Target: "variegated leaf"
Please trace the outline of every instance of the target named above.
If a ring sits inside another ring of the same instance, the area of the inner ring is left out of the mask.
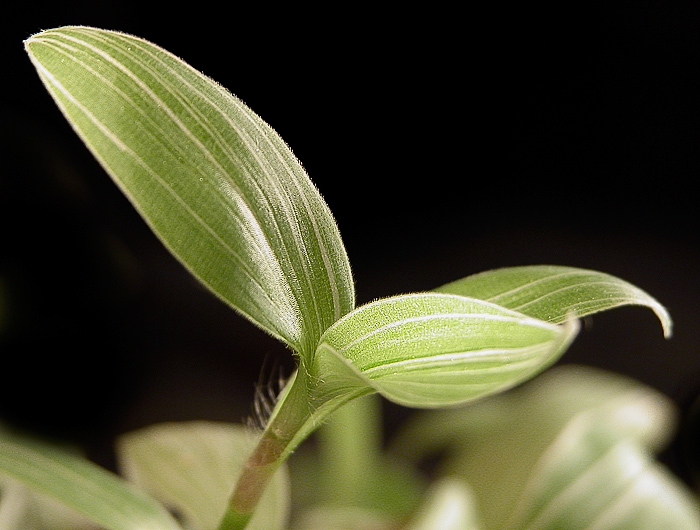
[[[84,27],[65,27],[39,33],[26,41],[27,51],[44,84],[74,129],[166,246],[204,285],[248,318],[304,355],[311,355],[321,334],[327,327],[354,307],[354,291],[348,259],[330,210],[287,145],[267,124],[232,94],[173,55],[147,41],[121,33]]]
[[[433,293],[419,293],[384,299],[360,307],[332,326],[323,336],[314,360],[314,367],[320,379],[319,393],[324,396],[356,392],[364,387],[373,389],[392,401],[413,407],[437,407],[470,401],[508,388],[534,375],[555,361],[575,335],[577,328],[572,320],[560,326],[535,319],[488,302],[459,296]]]
[[[561,266],[538,265],[503,268],[482,272],[439,287],[436,291],[472,297],[492,302],[549,322],[563,322],[569,314],[581,317],[625,305],[639,305],[651,308],[656,314],[661,322],[666,336],[670,336],[672,331],[672,321],[666,309],[655,299],[641,289],[615,276],[591,270]]]

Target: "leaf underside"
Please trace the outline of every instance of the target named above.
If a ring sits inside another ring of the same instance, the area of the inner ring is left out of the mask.
[[[327,374],[321,386],[322,393],[331,394],[339,387],[349,393],[353,386],[369,386],[392,401],[414,407],[436,407],[466,402],[510,387],[542,370],[553,362],[573,338],[577,329],[573,320],[562,326],[544,322],[484,301],[453,295],[433,293],[418,293],[379,300],[359,308],[332,326],[323,336],[314,360],[318,374]]]

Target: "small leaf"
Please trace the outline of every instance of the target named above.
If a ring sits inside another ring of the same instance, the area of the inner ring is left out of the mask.
[[[120,467],[127,478],[181,515],[187,524],[186,528],[194,530],[211,530],[217,527],[228,505],[229,497],[237,479],[255,445],[256,434],[240,425],[206,422],[195,422],[158,424],[124,435],[118,440],[117,451]],[[285,468],[277,472],[270,485],[266,490],[247,530],[284,530],[289,514],[289,486]]]
[[[571,314],[581,317],[625,305],[639,305],[649,307],[655,312],[662,324],[665,336],[670,337],[672,330],[672,321],[667,311],[659,302],[642,290],[612,275],[590,270],[560,266],[539,265],[496,269],[476,274],[439,287],[435,291],[472,297],[491,302],[549,322],[562,322]]]
[[[8,476],[76,510],[108,530],[182,530],[166,510],[160,505],[117,476],[86,460],[63,452],[51,446],[31,440],[27,440],[3,434],[0,438],[0,474]]]
[[[509,388],[539,372],[556,360],[573,338],[577,329],[573,321],[557,325],[538,320],[484,301],[459,296],[433,293],[420,293],[384,299],[360,307],[333,325],[323,336],[314,360],[314,367],[320,381],[319,395],[334,395],[353,392],[362,387],[373,389],[394,402],[415,407],[436,407],[466,402]]]
[[[214,293],[264,329],[303,355],[311,355],[321,334],[331,324],[354,307],[354,288],[346,253],[330,210],[287,145],[267,124],[229,92],[176,57],[147,41],[117,32],[81,27],[67,27],[42,32],[26,40],[26,49],[43,82],[73,128],[170,251]]]

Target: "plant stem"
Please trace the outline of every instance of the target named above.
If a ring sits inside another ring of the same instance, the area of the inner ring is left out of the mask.
[[[336,411],[330,421],[320,427],[318,433],[319,450],[323,475],[328,482],[324,488],[329,502],[355,506],[362,501],[362,496],[366,490],[363,485],[367,483],[368,475],[378,472],[382,439],[380,401],[378,395],[372,394],[347,404]]]
[[[371,392],[367,387],[337,395],[314,399],[314,388],[306,371],[302,368],[293,375],[281,395],[257,445],[242,471],[230,500],[227,511],[217,530],[244,530],[250,521],[257,505],[267,485],[275,473],[288,457],[332,412],[352,399]]]
[[[296,435],[308,421],[311,415],[309,402],[307,381],[302,372],[297,372],[290,380],[282,393],[262,435],[243,469],[229,502],[229,507],[217,530],[243,530],[248,524],[267,485],[279,467],[298,444],[290,445],[295,441]]]

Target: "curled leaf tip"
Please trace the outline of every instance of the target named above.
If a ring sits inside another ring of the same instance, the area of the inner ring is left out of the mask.
[[[495,269],[476,274],[439,287],[436,291],[461,295],[488,301],[545,321],[558,323],[564,321],[570,312],[579,318],[617,307],[629,305],[645,306],[653,310],[661,323],[666,339],[672,336],[672,320],[666,308],[646,292],[632,284],[612,275],[592,270],[564,266],[536,265]]]
[[[669,312],[668,312],[664,306],[657,302],[657,304],[652,308],[654,312],[660,321],[662,326],[664,337],[669,340],[673,335],[673,322]]]

